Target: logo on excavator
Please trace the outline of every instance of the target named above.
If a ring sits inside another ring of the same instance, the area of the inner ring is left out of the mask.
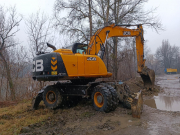
[[[38,59],[40,60],[33,61],[33,71],[31,72],[34,72],[43,71],[44,67],[43,66],[43,60],[42,59]]]
[[[96,57],[87,57],[87,61],[96,61]]]
[[[125,31],[124,30],[123,35],[131,35],[131,32],[129,31]]]

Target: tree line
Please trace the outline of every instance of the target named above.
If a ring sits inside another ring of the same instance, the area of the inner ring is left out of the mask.
[[[146,62],[146,65],[150,68],[154,70],[156,74],[160,74],[164,73],[164,69],[169,68],[177,69],[178,72],[180,72],[180,50],[179,46],[173,45],[170,44],[168,40],[163,40],[161,46],[157,48],[156,52],[154,53],[156,54],[148,54]]]
[[[162,25],[158,18],[152,14],[157,8],[153,8],[149,10],[145,10],[143,7],[149,0],[72,0],[56,0],[54,4],[53,15],[49,16],[40,11],[32,14],[25,18],[17,13],[16,7],[7,7],[0,6],[0,78],[0,96],[1,100],[13,100],[25,98],[31,98],[33,91],[37,92],[42,86],[38,82],[34,82],[31,78],[30,69],[30,65],[32,61],[32,58],[36,56],[36,52],[41,51],[49,51],[46,45],[46,41],[56,45],[61,44],[69,45],[76,42],[88,43],[93,34],[98,29],[113,23],[118,24],[143,24],[143,26],[150,27],[158,31],[162,29]],[[115,37],[110,39],[109,39],[106,45],[106,53],[104,58],[108,71],[113,73],[111,80],[125,80],[136,76],[136,53],[134,38],[121,38]],[[16,39],[16,35],[20,30],[19,24],[24,20],[26,28],[25,31],[28,38],[28,46],[24,46],[21,42]],[[65,37],[63,44],[58,37],[58,35]]]

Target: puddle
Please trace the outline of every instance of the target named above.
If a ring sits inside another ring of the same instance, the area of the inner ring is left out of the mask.
[[[153,108],[159,109],[159,110],[174,111],[180,111],[180,98],[178,97],[170,97],[162,95],[162,96],[160,95],[158,96],[154,96],[154,98],[149,100],[145,100],[144,104],[145,104]]]

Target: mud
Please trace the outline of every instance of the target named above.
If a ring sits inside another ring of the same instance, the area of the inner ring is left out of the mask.
[[[150,90],[145,89],[144,84],[141,78],[142,77],[136,77],[135,79],[131,79],[127,81],[123,82],[125,83],[129,86],[132,93],[137,93],[140,89],[142,91],[143,95],[148,96],[154,95],[158,93],[159,93],[159,92],[161,89],[159,85],[154,85],[154,89]]]
[[[31,125],[27,127],[22,128],[21,133],[24,134],[28,135],[37,134],[43,134],[41,135],[48,134],[64,134],[68,135],[75,134],[85,134],[83,135],[90,134],[110,134],[115,131],[117,131],[120,129],[126,128],[132,125],[140,125],[140,120],[138,119],[132,118],[131,114],[131,110],[128,110],[121,107],[119,107],[113,112],[108,113],[100,112],[94,110],[90,101],[89,102],[84,104],[83,101],[82,102],[77,105],[77,106],[70,108],[63,109],[59,109],[54,111],[54,116],[50,117],[45,121]]]
[[[121,105],[114,111],[109,113],[99,112],[95,111],[92,106],[92,101],[81,101],[78,105],[74,107],[55,110],[53,116],[48,118],[47,120],[40,123],[33,124],[23,128],[22,129],[21,135],[25,134],[27,135],[38,134],[49,134],[53,135],[58,134],[73,135],[71,134],[85,135],[89,135],[93,134],[98,135],[100,134],[107,135],[111,134],[116,135],[128,135],[133,134],[140,135],[144,134],[149,135],[180,135],[180,111],[170,111],[172,110],[167,111],[156,109],[158,105],[154,102],[156,106],[155,107],[151,107],[145,104],[144,103],[141,119],[132,118],[131,114],[131,110],[125,109]],[[178,79],[178,75],[165,75],[156,77],[156,84],[162,87],[163,89],[159,94],[158,91],[159,87],[157,85],[153,91],[145,91],[143,85],[142,80],[138,79],[132,79],[126,82],[134,92],[141,90],[143,90],[145,102],[149,100],[155,100],[156,96],[161,96],[173,98],[174,102],[176,102],[175,98],[180,97],[180,84]],[[179,106],[175,108],[180,108]]]

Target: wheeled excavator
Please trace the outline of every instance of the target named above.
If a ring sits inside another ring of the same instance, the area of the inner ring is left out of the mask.
[[[48,43],[47,42],[47,46],[53,49],[53,52],[47,53],[39,52],[33,60],[33,68],[32,75],[34,80],[41,81],[57,81],[57,84],[47,86],[41,89],[38,94],[34,100],[32,108],[36,109],[42,99],[47,108],[55,109],[63,105],[65,101],[69,100],[73,100],[77,97],[90,98],[92,99],[95,110],[100,111],[109,112],[115,110],[118,104],[118,98],[116,90],[110,85],[105,82],[96,82],[95,79],[100,78],[104,78],[111,77],[112,73],[108,72],[106,67],[103,61],[103,57],[105,52],[105,48],[106,40],[111,37],[136,37],[136,43],[137,65],[137,71],[140,75],[144,83],[144,86],[149,89],[153,89],[154,85],[155,77],[154,71],[150,69],[145,66],[144,51],[144,46],[143,29],[142,25],[136,25],[138,27],[136,29],[132,29],[126,28],[134,25],[119,25],[111,24],[113,25],[106,26],[102,28],[97,30],[95,34],[91,38],[89,44],[77,43],[62,49],[56,49],[56,47]],[[71,80],[69,81],[62,81],[60,80]]]

